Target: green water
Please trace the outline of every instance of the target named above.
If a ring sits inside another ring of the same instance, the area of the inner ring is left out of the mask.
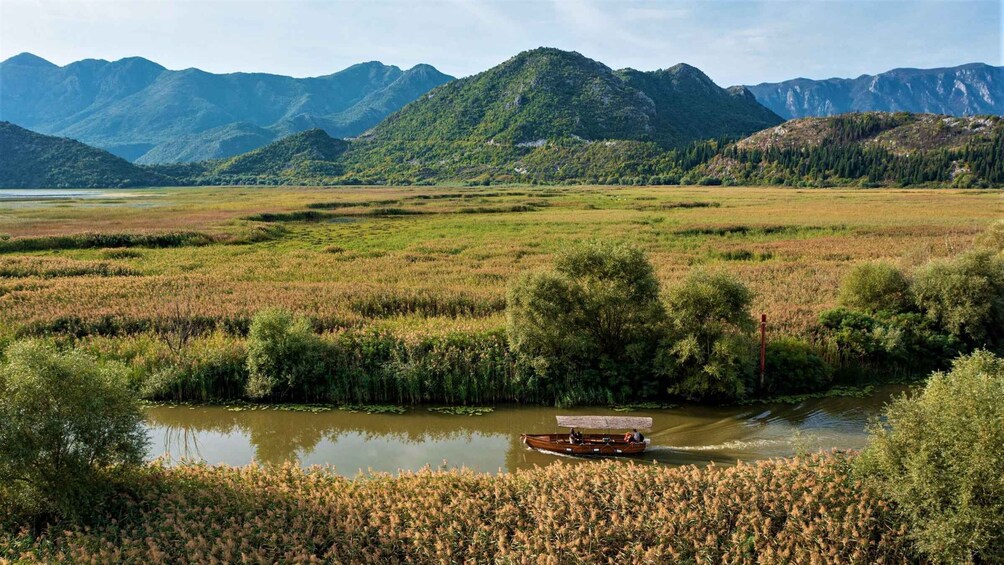
[[[332,465],[337,472],[350,476],[366,470],[393,472],[431,467],[465,467],[486,472],[509,471],[562,461],[588,465],[588,461],[527,450],[518,440],[521,433],[556,433],[555,414],[626,414],[595,408],[564,410],[556,408],[503,406],[483,416],[456,416],[433,413],[420,407],[403,414],[364,414],[334,410],[317,414],[274,410],[229,411],[221,407],[159,407],[147,409],[147,418],[151,439],[150,458],[165,456],[170,462],[192,459],[214,464],[244,465],[254,461],[265,463],[297,462],[301,465]],[[797,404],[767,404],[739,407],[684,406],[672,409],[631,412],[632,416],[652,416],[654,428],[645,434],[652,441],[645,455],[634,460],[656,461],[668,465],[719,463],[787,456],[803,451],[861,448],[865,440],[864,426],[901,387],[887,387],[866,398],[836,397],[810,400]]]

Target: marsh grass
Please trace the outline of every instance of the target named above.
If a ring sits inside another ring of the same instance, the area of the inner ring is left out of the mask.
[[[444,333],[502,327],[505,290],[522,272],[548,268],[555,254],[579,241],[595,239],[628,242],[646,250],[665,289],[680,281],[693,264],[730,271],[755,292],[754,313],[768,313],[771,333],[808,338],[820,312],[835,305],[840,279],[857,262],[884,260],[912,266],[965,249],[1001,212],[999,196],[991,191],[794,190],[740,187],[686,187],[465,188],[451,187],[271,188],[199,188],[150,190],[126,201],[97,208],[56,208],[47,202],[28,203],[0,215],[0,232],[12,235],[0,243],[0,253],[19,262],[36,255],[56,255],[68,261],[107,262],[90,274],[53,273],[44,277],[5,277],[0,295],[0,321],[24,335],[129,335],[159,330],[176,302],[183,300],[208,331],[222,329],[240,336],[256,311],[279,306],[308,316],[319,330],[379,328],[383,331]],[[258,214],[288,214],[306,210],[337,210],[352,222],[251,222],[241,219]],[[545,201],[553,205],[532,211],[476,214],[458,213],[462,208],[500,208]],[[715,206],[638,211],[636,205],[721,203]],[[427,204],[419,215],[383,216],[385,209],[414,209],[419,201]],[[135,272],[130,276],[102,276],[116,272]],[[169,234],[196,234],[189,240]]]
[[[4,258],[0,257],[0,278],[14,279],[29,278],[40,278],[45,279],[67,277],[79,277],[83,276],[108,277],[139,276],[140,272],[127,266],[101,261],[82,261],[60,258],[20,257],[14,257]]]
[[[0,535],[0,557],[17,562],[250,562],[439,563],[467,562],[534,563],[897,563],[909,561],[904,527],[894,519],[890,505],[851,478],[847,458],[838,454],[760,462],[721,469],[599,462],[585,466],[557,465],[505,474],[479,474],[464,470],[404,472],[398,476],[375,474],[348,480],[322,469],[302,470],[294,466],[229,468],[198,465],[148,468],[129,481],[121,512],[91,526],[62,524],[39,536],[11,533]]]
[[[265,222],[303,222],[301,221],[313,222],[320,221],[337,217],[336,215],[312,210],[300,211],[284,213],[261,213],[246,217],[245,219],[250,221]]]
[[[198,246],[208,245],[214,242],[214,238],[206,234],[197,232],[169,232],[156,234],[111,233],[89,233],[55,236],[31,237],[18,237],[0,241],[0,253],[14,253],[56,250],[141,247],[146,248],[164,248]]]

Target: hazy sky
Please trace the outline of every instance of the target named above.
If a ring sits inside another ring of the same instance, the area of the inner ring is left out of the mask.
[[[438,0],[343,1],[145,0],[0,0],[0,60],[27,50],[60,65],[84,58],[114,59],[140,55],[174,69],[197,67],[211,72],[255,71],[304,76],[324,75],[361,61],[377,60],[407,68],[422,61],[458,77],[484,70],[523,50],[543,45],[575,50],[615,68],[632,67],[648,71],[684,62],[700,67],[722,86],[803,77],[855,76],[900,67],[948,66],[978,61],[1001,66],[1004,43],[1001,0],[766,0],[614,1]]]

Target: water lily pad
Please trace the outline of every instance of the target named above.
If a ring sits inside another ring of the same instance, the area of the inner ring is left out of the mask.
[[[454,415],[479,416],[490,413],[495,410],[491,407],[456,406],[444,406],[440,407],[430,407],[429,411],[445,414]]]

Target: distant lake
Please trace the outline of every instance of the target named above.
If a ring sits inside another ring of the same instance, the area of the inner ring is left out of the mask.
[[[130,197],[136,194],[102,189],[0,189],[0,200],[34,200],[57,199],[85,199]]]

